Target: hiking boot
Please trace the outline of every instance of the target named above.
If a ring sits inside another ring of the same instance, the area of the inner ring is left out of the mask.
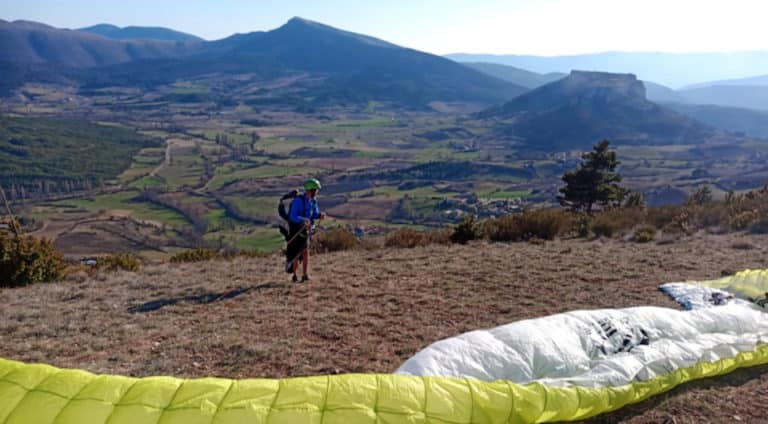
[[[297,275],[295,274],[293,274],[292,278],[292,282],[295,283],[297,283],[299,281]]]
[[[306,282],[310,281],[310,278],[308,274],[306,274],[302,276],[301,282]]]

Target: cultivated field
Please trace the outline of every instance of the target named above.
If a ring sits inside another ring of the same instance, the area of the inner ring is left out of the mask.
[[[415,352],[434,341],[468,331],[576,309],[609,308],[649,305],[679,307],[656,288],[662,282],[716,278],[745,268],[765,268],[768,261],[768,236],[699,235],[666,244],[639,244],[615,240],[568,240],[542,243],[445,245],[411,249],[380,249],[332,253],[314,257],[313,281],[306,285],[291,285],[282,270],[280,256],[187,264],[154,264],[137,273],[73,275],[66,282],[0,290],[0,357],[135,376],[166,374],[180,376],[279,377],[366,372],[390,373]],[[768,367],[743,370],[725,377],[689,384],[672,392],[598,419],[594,422],[765,422],[764,402],[768,395]]]
[[[463,214],[487,216],[517,212],[527,204],[554,203],[563,173],[578,166],[581,150],[543,152],[493,131],[497,121],[477,118],[468,107],[447,108],[435,104],[433,110],[411,110],[389,103],[330,105],[313,111],[297,107],[283,91],[296,81],[288,79],[274,86],[254,81],[234,90],[228,78],[213,76],[145,89],[108,88],[77,92],[58,85],[29,84],[19,90],[19,95],[0,104],[0,114],[31,118],[31,138],[39,118],[86,119],[151,139],[152,143],[135,147],[133,158],[123,155],[112,179],[102,172],[100,182],[89,181],[84,170],[75,169],[76,186],[61,183],[62,175],[49,169],[47,186],[34,179],[26,182],[26,192],[13,187],[24,162],[0,169],[16,213],[50,230],[44,234],[55,239],[57,248],[73,258],[122,251],[155,255],[204,244],[214,248],[277,250],[279,241],[266,225],[274,222],[276,204],[281,195],[312,175],[324,183],[320,204],[343,225],[353,227],[400,225],[437,226],[458,222]],[[619,170],[628,188],[645,192],[649,205],[682,202],[689,193],[705,183],[712,186],[716,198],[731,190],[739,191],[761,187],[768,178],[765,162],[768,148],[763,140],[748,140],[741,143],[646,146],[616,143],[615,147],[622,164]],[[85,245],[81,233],[105,234],[103,230],[79,218],[126,218],[143,229],[127,239],[112,231],[105,242]],[[55,136],[81,121],[46,121],[54,146],[69,146]],[[61,148],[42,155],[52,161],[74,150]]]

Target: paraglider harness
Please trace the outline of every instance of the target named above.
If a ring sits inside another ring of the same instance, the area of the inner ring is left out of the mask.
[[[286,241],[286,251],[289,247],[297,238],[305,238],[304,247],[295,255],[286,262],[285,272],[289,273],[293,273],[293,263],[298,260],[300,261],[303,253],[310,248],[310,243],[311,237],[315,232],[315,228],[314,223],[310,229],[304,227],[291,236],[290,225],[291,227],[290,215],[290,211],[293,203],[300,194],[299,190],[294,189],[281,197],[277,208],[278,214],[282,221],[278,226],[280,232]],[[285,201],[290,200],[287,207]]]

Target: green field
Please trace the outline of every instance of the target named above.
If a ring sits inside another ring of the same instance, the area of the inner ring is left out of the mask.
[[[106,210],[127,210],[132,212],[132,216],[140,220],[156,221],[177,228],[188,226],[189,222],[180,214],[172,210],[153,204],[142,202],[138,202],[131,200],[139,193],[134,191],[124,191],[119,193],[90,197],[86,198],[65,200],[50,204],[54,206],[73,208],[81,208],[92,212],[96,212]]]

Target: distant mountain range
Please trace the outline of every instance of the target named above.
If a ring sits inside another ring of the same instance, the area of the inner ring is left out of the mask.
[[[768,75],[762,75],[760,76],[754,76],[745,78],[731,79],[717,81],[713,81],[687,86],[682,88],[683,90],[700,88],[710,86],[768,86]]]
[[[494,76],[508,76],[507,80],[523,85],[532,78],[526,74],[517,75],[520,68],[533,73],[539,78],[573,70],[598,71],[616,73],[633,73],[645,81],[649,100],[662,103],[671,103],[709,105],[743,109],[768,110],[768,52],[704,53],[621,53],[616,52],[570,56],[542,57],[536,56],[453,54],[448,57]],[[753,75],[747,78],[732,79],[740,75]],[[677,91],[667,86],[684,86]],[[482,66],[477,66],[477,60],[485,61]]]
[[[189,54],[198,48],[199,43],[176,42],[153,40],[114,40],[98,35],[85,32],[59,29],[38,23],[25,21],[0,22],[0,62],[6,62],[20,67],[30,65],[49,65],[54,70],[63,66],[69,68],[88,68],[148,59],[178,57]]]
[[[705,105],[712,105],[768,111],[768,85],[709,85],[679,91],[683,98],[683,103]]]
[[[556,73],[542,74],[506,65],[495,63],[471,62],[462,62],[464,65],[485,73],[530,89],[533,89],[543,85],[566,77],[568,73]],[[671,88],[658,84],[646,81],[642,81],[646,88],[647,99],[656,102],[669,102],[686,103],[684,96]]]
[[[76,31],[87,32],[118,40],[133,39],[144,39],[169,41],[203,42],[203,39],[193,35],[161,27],[147,27],[131,26],[122,28],[109,24],[99,24],[97,25],[78,29]]]
[[[617,73],[633,73],[643,80],[650,81],[674,88],[682,87],[707,81],[723,80],[758,75],[768,75],[768,51],[763,52],[689,53],[619,52],[612,52],[565,56],[490,55],[484,54],[450,54],[445,56],[460,62],[475,62],[498,63],[545,74],[554,72],[567,73],[573,70],[597,71]]]
[[[663,139],[681,143],[708,134],[706,127],[649,101],[666,104],[679,112],[720,128],[762,137],[768,132],[763,113],[745,109],[768,110],[768,76],[718,81],[675,90],[656,83],[602,73],[575,72],[570,75],[558,72],[538,73],[542,69],[567,68],[583,62],[588,67],[636,65],[648,71],[649,64],[666,62],[653,71],[663,77],[682,72],[672,64],[686,61],[703,63],[732,56],[711,54],[691,55],[617,53],[554,58],[512,56],[500,58],[525,64],[524,69],[497,63],[462,63],[296,17],[277,29],[236,35],[209,43],[191,35],[163,28],[139,27],[120,28],[106,24],[75,30],[59,29],[39,23],[22,21],[0,23],[0,93],[6,93],[27,82],[50,82],[74,84],[84,89],[118,85],[146,87],[214,75],[250,75],[252,79],[267,81],[289,76],[296,80],[290,94],[316,105],[340,103],[364,103],[371,100],[389,101],[410,107],[422,108],[434,101],[472,102],[481,105],[504,104],[486,113],[503,120],[515,115],[512,132],[545,144],[561,136],[564,143],[571,137],[565,129],[581,128],[583,134],[576,143],[593,142],[596,134],[611,133],[616,140],[630,141]],[[709,74],[735,72],[736,65],[729,62],[706,68]],[[768,54],[744,54],[752,61],[754,74]],[[228,92],[219,94],[225,99],[238,92],[239,79],[227,85]],[[699,67],[688,72],[691,79],[703,72]],[[559,124],[546,126],[547,119]]]
[[[473,62],[465,62],[461,64],[498,78],[525,87],[529,89],[533,89],[545,84],[552,82],[565,77],[567,73],[557,73],[541,74],[510,66],[495,63]]]
[[[710,105],[695,105],[675,103],[671,103],[663,105],[671,109],[718,128],[732,132],[768,139],[768,111],[760,111],[740,108],[726,107]]]
[[[45,25],[27,22],[0,23],[0,68],[8,74],[7,83],[0,82],[0,89],[9,90],[21,81],[52,78],[58,76],[76,81],[79,85],[92,87],[131,84],[143,86],[173,82],[177,79],[212,74],[254,74],[257,78],[272,79],[289,75],[308,74],[316,81],[311,84],[311,97],[317,101],[365,101],[374,99],[397,102],[413,106],[423,106],[434,100],[496,103],[511,99],[528,90],[523,87],[492,77],[442,57],[405,48],[370,37],[341,30],[299,18],[293,18],[288,23],[272,31],[241,34],[211,42],[146,40],[116,40],[86,32],[56,29]]]
[[[703,84],[680,90],[675,90],[653,82],[643,81],[647,99],[707,124],[727,131],[736,132],[763,138],[768,137],[768,80],[768,76],[735,80],[721,81]],[[508,81],[531,88],[535,88],[553,80],[562,78],[566,75],[556,73],[544,75],[501,64],[471,63],[463,63],[466,65]]]
[[[618,144],[694,144],[711,140],[719,134],[716,130],[688,117],[646,100],[646,87],[634,75],[573,71],[569,76],[537,88],[502,105],[483,112],[480,116],[498,121],[495,131],[500,136],[520,139],[527,148],[545,151],[587,148],[600,139],[606,138]]]

